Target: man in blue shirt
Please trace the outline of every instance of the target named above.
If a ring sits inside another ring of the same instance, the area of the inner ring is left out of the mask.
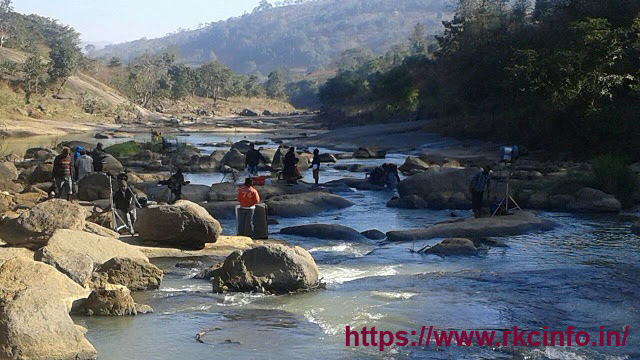
[[[484,194],[485,191],[490,192],[489,188],[491,180],[491,168],[492,167],[488,166],[483,167],[483,171],[475,175],[471,182],[470,186],[470,190],[472,195],[472,209],[476,217],[478,217],[483,204]]]

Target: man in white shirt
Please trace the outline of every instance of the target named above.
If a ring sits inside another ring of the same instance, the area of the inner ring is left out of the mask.
[[[87,154],[86,150],[82,150],[81,156],[76,159],[75,165],[78,170],[78,180],[82,179],[87,174],[93,172],[93,158]]]

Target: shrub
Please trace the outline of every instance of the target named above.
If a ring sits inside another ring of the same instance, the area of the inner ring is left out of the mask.
[[[629,164],[626,157],[613,154],[607,154],[598,156],[592,160],[592,172],[590,180],[590,185],[595,188],[599,189],[612,195],[618,199],[625,205],[629,205],[632,200],[632,195],[638,184],[635,176],[628,166]]]

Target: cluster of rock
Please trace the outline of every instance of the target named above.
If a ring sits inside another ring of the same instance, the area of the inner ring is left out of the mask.
[[[69,316],[70,312],[89,315],[136,315],[139,311],[146,312],[151,311],[148,306],[136,304],[129,291],[158,289],[164,274],[138,249],[119,240],[115,232],[86,221],[87,212],[83,206],[58,199],[53,199],[41,203],[23,212],[17,217],[5,217],[0,223],[0,236],[10,247],[0,247],[0,333],[7,335],[0,337],[0,359],[95,359],[96,350],[84,337],[85,330],[75,324]]]
[[[422,170],[417,171],[400,182],[398,189],[399,197],[389,201],[387,205],[391,207],[414,209],[428,208],[433,209],[471,209],[471,195],[468,187],[474,175],[480,172],[479,168],[463,167],[429,166]],[[622,208],[621,202],[613,196],[599,190],[585,187],[576,189],[568,193],[552,193],[545,191],[520,191],[516,194],[512,193],[520,205],[527,208],[559,211],[603,213],[610,212],[619,212]],[[506,195],[506,182],[500,181],[502,176],[497,170],[488,193],[492,198],[485,198],[487,204],[501,200]],[[537,182],[538,176],[530,174],[522,174],[520,178],[521,187]],[[526,183],[525,178],[531,181]]]

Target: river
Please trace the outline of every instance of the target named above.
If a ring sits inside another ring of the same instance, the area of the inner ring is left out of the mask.
[[[273,296],[258,294],[213,294],[207,281],[190,279],[196,271],[174,267],[178,259],[157,259],[152,261],[166,272],[160,290],[133,294],[138,302],[151,305],[156,313],[134,317],[74,317],[75,321],[88,329],[87,337],[96,348],[101,359],[164,359],[178,360],[263,358],[270,359],[640,359],[640,337],[636,327],[640,325],[640,239],[629,232],[630,223],[621,216],[582,216],[559,213],[541,213],[561,225],[551,232],[504,238],[507,248],[493,248],[477,257],[441,257],[412,253],[409,249],[435,243],[439,240],[397,244],[372,241],[358,242],[320,240],[274,234],[273,238],[285,239],[310,251],[318,264],[321,276],[327,284],[327,290],[295,295]],[[600,326],[622,332],[625,325],[632,326],[625,347],[434,347],[391,347],[382,352],[373,347],[345,347],[345,327],[375,326],[377,330],[419,332],[422,325],[445,329],[472,330],[518,328],[528,330],[552,329],[565,330],[569,325],[597,336]],[[409,229],[427,225],[449,218],[450,211],[389,209],[385,205],[391,193],[356,191],[342,195],[356,203],[351,208],[325,213],[313,218],[278,219],[280,224],[269,229],[274,233],[283,227],[308,223],[339,223],[361,231],[375,229],[383,231]],[[247,138],[261,141],[261,136],[193,134],[187,140],[195,144]],[[223,179],[221,174],[189,174],[187,178],[194,183],[210,185]],[[322,182],[348,176],[364,176],[324,167]],[[390,154],[386,160],[401,164],[406,154]],[[232,221],[221,221],[226,234],[235,228]],[[358,161],[363,164],[378,164],[380,160]],[[210,265],[215,259],[198,259]],[[200,343],[194,336],[204,331]],[[468,216],[470,212],[456,211],[459,215]]]

